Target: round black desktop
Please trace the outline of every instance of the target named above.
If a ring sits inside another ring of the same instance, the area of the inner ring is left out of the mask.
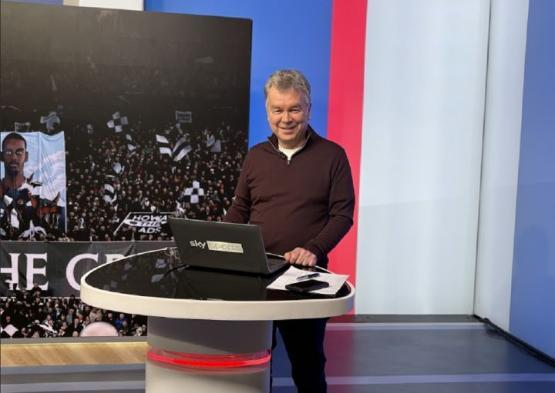
[[[268,285],[276,279],[286,269],[271,276],[240,273],[225,270],[203,269],[183,264],[180,260],[178,248],[168,248],[136,255],[132,259],[126,258],[114,262],[90,273],[85,279],[87,284],[98,289],[125,294],[162,298],[205,300],[245,301],[271,301],[298,300],[311,298],[315,299],[325,297],[317,294],[304,295],[286,291],[267,289]],[[347,296],[351,290],[346,283],[334,297],[342,297]]]

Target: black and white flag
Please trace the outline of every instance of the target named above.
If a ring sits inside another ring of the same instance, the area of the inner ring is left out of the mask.
[[[169,141],[166,137],[156,134],[156,142],[157,142],[159,146],[159,150],[160,154],[166,154],[170,156],[171,158],[172,154],[172,151],[171,146]]]
[[[41,124],[45,124],[47,131],[51,131],[54,130],[56,124],[60,125],[61,120],[57,113],[58,112],[52,111],[47,115],[45,116],[41,116],[40,121]]]
[[[104,183],[104,195],[103,197],[104,201],[110,204],[115,204],[113,203],[117,201],[117,196],[116,192],[114,188],[111,184],[106,183],[105,185]]]
[[[184,202],[188,202],[192,204],[198,204],[200,201],[200,197],[204,197],[204,189],[200,187],[200,183],[197,181],[193,181],[192,187],[190,187],[186,188],[183,194],[183,198]]]
[[[29,229],[26,230],[20,234],[19,238],[24,239],[35,239],[35,236],[40,235],[44,237],[48,236],[46,231],[43,227],[34,225],[32,219],[29,224]]]
[[[173,149],[172,153],[173,157],[173,161],[177,162],[178,161],[182,160],[191,150],[192,152],[192,148],[188,142],[188,136],[186,135],[180,138],[176,143]]]
[[[135,142],[134,142],[131,134],[126,134],[125,137],[127,141],[127,147],[130,152],[132,152],[137,149],[136,148]]]
[[[215,153],[221,153],[222,150],[221,145],[221,141],[218,139],[217,138],[210,148],[210,152]]]
[[[205,130],[206,140],[206,147],[210,149],[210,152],[215,153],[220,153],[221,151],[221,141],[220,139],[216,139],[215,135]]]
[[[19,220],[19,216],[17,210],[13,204],[14,202],[13,198],[10,198],[8,195],[4,194],[3,199],[4,205],[6,206],[6,210],[4,211],[4,215],[9,215],[8,220],[9,224],[14,228],[18,229],[20,224]]]
[[[3,329],[0,325],[0,334],[4,334],[11,338],[12,337],[20,330],[15,327],[15,326],[10,323],[11,324],[7,324]]]
[[[112,165],[112,169],[113,169],[115,173],[119,175],[124,171],[125,167],[118,162],[117,162]]]
[[[122,116],[119,111],[117,112],[116,112],[112,115],[112,119],[107,122],[107,126],[110,128],[114,129],[115,133],[119,133],[123,131],[123,126],[128,125],[128,120],[126,116]]]
[[[214,135],[212,134],[207,134],[206,139],[206,145],[207,147],[211,147],[215,142],[216,140]]]

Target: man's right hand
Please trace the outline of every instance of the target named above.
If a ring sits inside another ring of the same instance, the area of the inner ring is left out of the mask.
[[[317,262],[317,258],[315,254],[306,249],[298,247],[293,250],[285,253],[284,256],[285,260],[290,263],[305,266],[315,266]]]

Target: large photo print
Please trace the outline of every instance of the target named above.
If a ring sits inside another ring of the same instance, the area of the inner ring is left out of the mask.
[[[0,127],[3,140],[10,135],[10,143],[19,136],[25,140],[29,157],[22,169],[23,182],[15,184],[20,191],[2,192],[0,238],[12,240],[166,240],[172,238],[166,225],[169,214],[207,220],[220,220],[230,204],[243,158],[247,151],[251,37],[251,21],[241,19],[19,4],[2,2],[1,18]],[[2,179],[18,170],[16,162],[9,163],[8,153],[17,156],[17,149],[3,147]]]
[[[66,202],[66,186],[64,133],[60,132],[54,135],[48,135],[38,132],[17,133],[13,132],[0,132],[2,166],[0,170],[0,237],[4,239],[24,239],[46,240],[49,233],[52,238],[62,236],[66,231],[66,218],[65,214]]]

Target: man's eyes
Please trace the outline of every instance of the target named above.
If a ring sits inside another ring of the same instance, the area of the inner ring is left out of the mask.
[[[6,150],[4,153],[9,156],[15,155],[19,156],[23,156],[25,152],[25,150],[23,149],[19,149],[15,151],[11,150]]]
[[[297,114],[301,112],[301,109],[297,108],[294,108],[288,111],[289,112],[295,114]],[[284,110],[280,109],[273,109],[272,112],[274,114],[280,114],[284,112]]]

